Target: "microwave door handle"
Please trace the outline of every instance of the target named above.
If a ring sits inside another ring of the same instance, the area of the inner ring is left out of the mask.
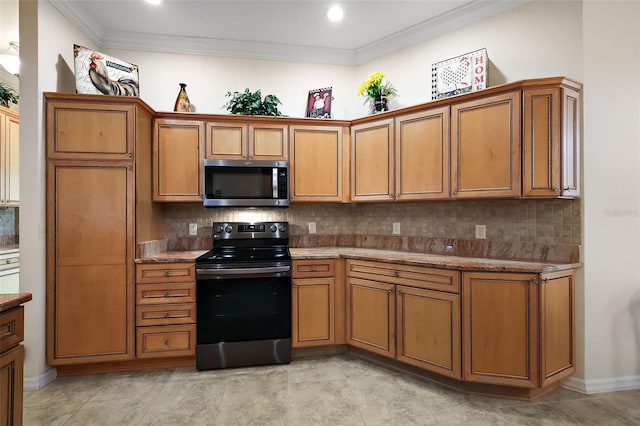
[[[272,168],[272,198],[274,199],[278,199],[278,169],[279,168],[276,167]]]

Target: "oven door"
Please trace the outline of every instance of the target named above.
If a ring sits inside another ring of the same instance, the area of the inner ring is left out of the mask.
[[[197,269],[197,314],[196,369],[204,369],[289,362],[291,345],[291,288],[290,265],[285,266],[237,268],[217,270]]]

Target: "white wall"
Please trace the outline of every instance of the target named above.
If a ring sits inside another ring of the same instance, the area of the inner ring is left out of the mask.
[[[584,208],[584,300],[586,337],[585,342],[585,388],[589,392],[628,387],[640,388],[640,125],[640,59],[638,54],[640,45],[640,1],[620,1],[598,2],[588,1],[583,4],[584,48]]]
[[[489,70],[490,85],[529,78],[563,75],[585,82],[584,149],[585,188],[584,207],[585,256],[584,281],[578,283],[578,330],[577,349],[579,357],[578,387],[588,391],[593,383],[615,383],[619,377],[638,385],[639,326],[638,309],[638,220],[638,118],[638,58],[628,46],[638,47],[638,2],[606,2],[606,10],[601,2],[557,1],[537,1],[356,68],[193,56],[152,54],[133,51],[104,51],[111,55],[140,65],[141,97],[158,111],[171,110],[181,82],[185,82],[192,101],[202,113],[220,113],[226,91],[261,88],[263,92],[277,94],[284,103],[283,111],[290,116],[303,116],[307,90],[332,85],[336,99],[335,118],[353,118],[367,113],[355,93],[359,84],[374,69],[382,69],[400,92],[399,105],[409,105],[430,100],[430,63],[486,46],[493,65]],[[65,73],[72,69],[71,46],[74,42],[90,47],[89,42],[44,2],[38,2],[40,36],[37,74],[22,82],[34,85],[24,103],[33,103],[26,118],[33,128],[21,142],[22,156],[21,168],[34,175],[23,179],[23,193],[28,193],[21,209],[21,248],[28,251],[28,290],[38,299],[27,312],[29,329],[27,340],[27,379],[44,371],[44,172],[42,90],[74,91],[69,85],[53,82],[58,51],[70,67],[59,67],[58,72]],[[603,58],[631,73],[631,79],[611,79]]]
[[[20,0],[21,82],[20,105],[20,193],[21,197],[20,218],[20,247],[21,253],[20,290],[33,294],[33,300],[25,305],[25,388],[39,387],[47,382],[51,372],[46,364],[46,345],[45,316],[46,312],[45,265],[46,250],[45,241],[45,151],[43,91],[70,91],[68,77],[68,64],[72,64],[74,42],[90,42],[80,33],[46,1]]]

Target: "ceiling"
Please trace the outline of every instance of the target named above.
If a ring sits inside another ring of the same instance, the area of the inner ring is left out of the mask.
[[[164,0],[157,7],[142,0],[48,0],[57,9],[100,48],[126,49],[170,53],[181,53],[334,64],[357,65],[515,7],[532,0],[433,0],[409,1],[397,0],[339,1],[301,0],[293,1],[247,0],[221,1]],[[325,13],[332,4],[340,4],[344,10],[344,19],[338,23],[329,22]]]

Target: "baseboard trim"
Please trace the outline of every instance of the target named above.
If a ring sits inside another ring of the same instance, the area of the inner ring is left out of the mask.
[[[634,376],[627,376],[611,378],[585,380],[573,377],[570,377],[562,381],[562,387],[586,394],[591,394],[609,392],[640,389],[640,375]]]
[[[57,373],[56,368],[49,368],[46,372],[39,376],[35,377],[28,377],[24,379],[23,386],[24,390],[37,390],[42,388],[51,382],[57,377]]]

